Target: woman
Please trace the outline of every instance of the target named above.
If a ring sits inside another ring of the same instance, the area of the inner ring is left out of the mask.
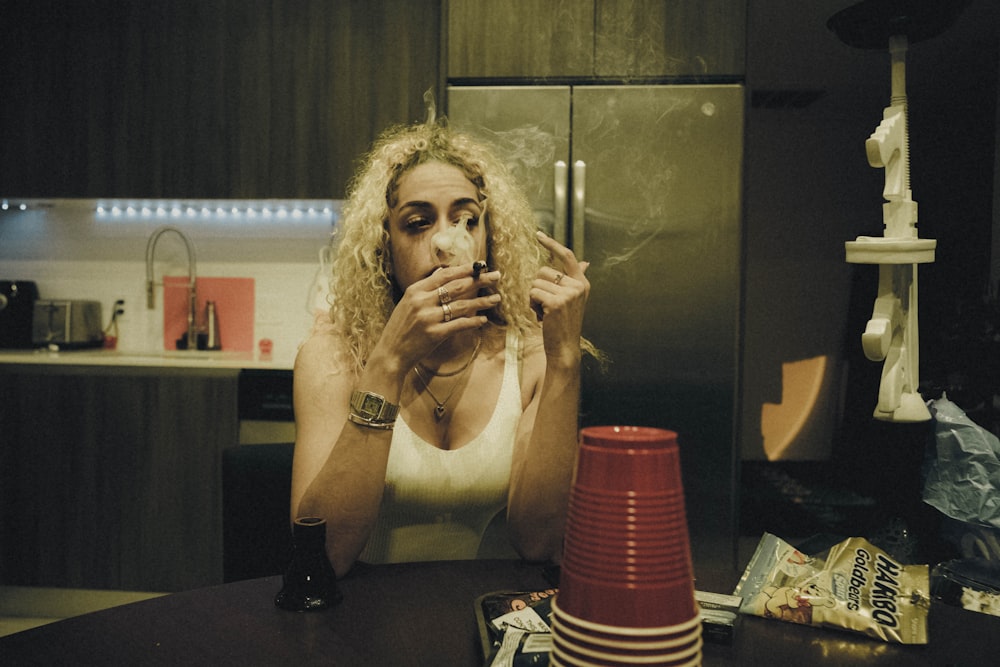
[[[474,558],[488,521],[505,507],[511,545],[527,560],[544,560],[558,556],[577,443],[583,316],[589,289],[585,267],[566,247],[535,230],[533,214],[504,167],[482,145],[441,125],[431,123],[389,131],[377,142],[351,186],[332,275],[330,320],[321,323],[300,349],[295,365],[294,397],[297,427],[291,498],[291,516],[319,516],[327,518],[327,549],[336,572],[343,576],[357,559],[371,562]]]

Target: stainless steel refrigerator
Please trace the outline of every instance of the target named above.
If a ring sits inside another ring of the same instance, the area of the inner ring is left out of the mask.
[[[689,525],[696,563],[733,559],[737,526],[737,423],[741,307],[741,212],[744,87],[733,85],[449,86],[446,112],[452,125],[486,136],[500,148],[528,191],[541,226],[591,263],[588,274],[592,287],[583,333],[612,358],[606,371],[586,363],[584,367],[581,424],[629,424],[673,429],[679,433]]]

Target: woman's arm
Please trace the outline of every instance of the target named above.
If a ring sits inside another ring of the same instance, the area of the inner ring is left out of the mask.
[[[351,373],[336,367],[333,354],[335,342],[331,334],[319,334],[305,343],[297,356],[294,375],[294,400],[296,419],[296,442],[292,476],[291,517],[318,516],[327,519],[327,551],[335,571],[340,576],[345,574],[365,546],[380,505],[392,431],[368,428],[348,421],[351,394],[356,386],[383,396],[390,402],[398,404],[401,384],[389,370],[378,371],[371,362],[356,380]]]
[[[543,560],[557,557],[561,549],[566,510],[578,445],[578,416],[580,393],[581,336],[583,315],[590,285],[585,276],[587,262],[578,262],[571,251],[544,235],[539,235],[540,240],[553,254],[564,270],[564,274],[550,268],[544,268],[536,279],[531,293],[533,304],[542,315],[542,348],[526,358],[525,371],[534,368],[540,377],[538,388],[522,416],[514,452],[508,508],[508,522],[514,546],[523,557],[532,560]]]

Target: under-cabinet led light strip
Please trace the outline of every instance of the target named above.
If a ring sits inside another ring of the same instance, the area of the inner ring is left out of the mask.
[[[336,211],[334,200],[115,200],[99,200],[95,210],[97,220],[153,220],[208,219],[220,221],[270,221],[287,219],[317,221],[334,219]]]
[[[97,221],[108,222],[178,221],[182,220],[220,222],[265,222],[288,221],[308,224],[334,222],[339,216],[341,202],[329,199],[317,200],[268,199],[264,200],[234,199],[179,200],[173,199],[109,200],[55,200],[2,198],[0,202],[0,212],[18,212],[69,207],[92,211]]]

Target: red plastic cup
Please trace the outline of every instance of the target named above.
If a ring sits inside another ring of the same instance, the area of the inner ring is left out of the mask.
[[[651,582],[663,582],[668,583],[682,577],[689,577],[691,569],[689,563],[679,558],[674,561],[662,561],[646,557],[636,557],[609,559],[603,559],[598,555],[589,559],[576,557],[564,559],[565,565],[576,573],[604,581]]]
[[[554,648],[560,651],[571,664],[593,664],[617,666],[634,665],[682,665],[690,661],[700,658],[703,640],[699,635],[677,647],[663,650],[613,649],[576,641],[573,637],[567,636],[554,628],[553,633]]]
[[[580,444],[574,485],[612,492],[662,492],[682,488],[679,452],[676,433],[658,428],[627,426],[595,426],[582,429],[580,433]]]
[[[634,549],[657,549],[661,548],[670,549],[676,548],[687,549],[687,540],[684,535],[683,526],[678,529],[666,530],[612,530],[597,528],[585,521],[567,521],[565,539],[571,538],[585,549],[591,544],[602,545],[623,550]]]
[[[554,643],[554,650],[550,657],[551,664],[578,667],[587,667],[591,665],[652,664],[679,667],[686,665],[699,665],[701,660],[701,621],[697,614],[684,623],[670,626],[641,628],[603,625],[577,618],[565,612],[559,605],[559,593],[552,601],[552,631]],[[600,659],[586,656],[587,651],[602,653],[606,656]]]
[[[626,529],[656,530],[663,527],[687,533],[686,516],[677,437],[674,432],[650,427],[616,426],[598,426],[581,429],[580,448],[570,497],[568,518],[594,522],[593,528],[613,533]]]
[[[618,504],[611,502],[600,502],[583,498],[572,496],[567,506],[572,510],[600,516],[610,520],[627,519],[654,521],[669,517],[686,517],[686,507],[681,499],[671,503],[638,503]]]
[[[645,628],[675,626],[697,616],[677,438],[675,432],[646,427],[604,426],[581,429],[578,457],[567,517],[559,598],[561,608],[574,617],[603,625]]]
[[[587,533],[637,540],[659,539],[669,539],[673,538],[684,541],[687,534],[687,517],[682,513],[665,514],[651,517],[639,514],[623,513],[607,513],[585,508],[571,507],[566,513],[566,525]]]
[[[574,562],[595,564],[609,568],[622,567],[627,565],[646,566],[656,569],[675,569],[680,566],[686,566],[691,562],[689,550],[680,545],[671,545],[651,547],[623,546],[612,541],[600,543],[595,541],[583,542],[567,534],[564,542],[563,559]]]
[[[574,494],[599,501],[639,503],[660,502],[667,500],[672,501],[679,496],[683,497],[682,489],[665,489],[647,492],[627,491],[614,491],[589,487],[582,484],[575,484],[574,489]]]
[[[677,548],[688,549],[688,540],[685,535],[686,531],[683,525],[675,529],[615,530],[595,526],[584,520],[567,521],[565,531],[565,538],[572,538],[584,548],[593,543],[624,549],[637,548]]]
[[[620,521],[627,521],[651,523],[660,522],[667,520],[686,520],[686,509],[683,502],[652,504],[640,504],[618,505],[611,503],[605,503],[595,502],[574,497],[570,499],[567,509],[577,515],[581,515],[609,522],[613,525]]]
[[[597,649],[615,651],[627,650],[644,651],[658,651],[663,652],[681,650],[702,636],[700,617],[678,627],[687,629],[673,631],[667,630],[660,633],[643,635],[625,634],[610,626],[577,625],[556,607],[553,610],[551,626],[553,631],[572,643]]]
[[[685,541],[678,539],[662,539],[643,541],[638,541],[608,536],[587,536],[568,528],[564,538],[563,550],[565,555],[592,558],[599,556],[604,560],[614,560],[632,557],[642,557],[673,561],[682,556],[687,561],[690,551]]]
[[[610,491],[588,487],[582,484],[574,484],[572,494],[575,499],[595,503],[608,503],[615,506],[655,506],[664,504],[673,505],[678,502],[684,503],[683,489],[668,489],[652,492],[616,491]]]
[[[622,592],[615,600],[604,600],[605,604],[617,605],[626,603],[637,591],[644,594],[659,588],[668,588],[672,586],[671,581],[680,586],[685,580],[692,578],[682,570],[652,573],[647,568],[639,567],[601,570],[597,567],[575,564],[565,566],[572,571],[570,575],[580,584],[606,591],[613,588]]]
[[[661,514],[678,513],[685,513],[684,497],[679,494],[672,498],[660,498],[645,500],[603,498],[599,496],[591,496],[580,493],[570,493],[570,503],[572,507],[595,509],[601,512],[612,514],[631,514],[639,516],[656,516]]]
[[[635,627],[654,627],[676,625],[689,620],[698,613],[694,595],[693,577],[690,571],[677,573],[667,581],[631,583],[626,581],[611,581],[606,577],[592,577],[580,573],[565,560],[561,569],[559,597],[560,607],[572,616],[605,625]]]
[[[561,652],[558,647],[553,646],[553,650],[550,654],[548,664],[552,667],[622,667],[631,663],[620,663],[594,662],[572,658]],[[656,662],[657,667],[700,667],[702,664],[702,658],[700,654],[689,660],[664,662],[660,660]],[[650,667],[647,663],[645,667]]]
[[[685,564],[669,565],[652,565],[639,561],[612,565],[599,562],[574,560],[563,560],[563,568],[570,571],[570,576],[578,584],[602,588],[615,587],[625,589],[625,595],[631,595],[633,587],[645,590],[657,587],[671,586],[676,583],[693,580],[691,568]],[[611,601],[605,601],[611,604],[627,602],[625,597]]]
[[[683,623],[666,626],[650,627],[638,627],[616,626],[597,623],[576,617],[563,610],[559,603],[559,597],[558,592],[552,601],[553,616],[563,626],[586,634],[595,641],[655,642],[666,640],[675,640],[681,637],[687,637],[693,632],[701,632],[700,615],[695,615]]]

